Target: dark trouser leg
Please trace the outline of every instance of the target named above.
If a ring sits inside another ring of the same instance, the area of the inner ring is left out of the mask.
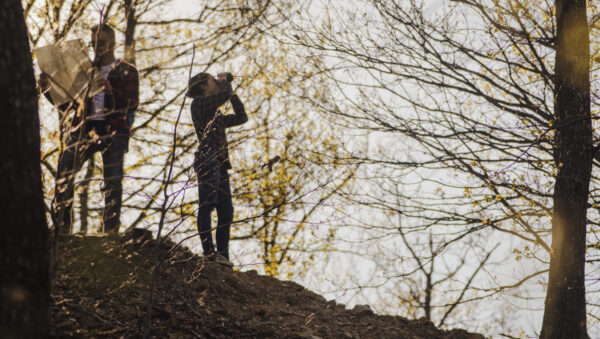
[[[198,213],[197,226],[203,248],[203,252],[205,256],[212,254],[214,251],[214,244],[212,240],[211,227],[211,212],[213,208],[212,206],[203,206],[198,209]]]
[[[211,255],[215,250],[211,230],[211,212],[216,204],[217,191],[219,180],[216,162],[210,157],[201,157],[196,153],[194,167],[197,173],[198,183],[198,193],[199,203],[197,225],[198,231],[201,239],[204,255]]]
[[[229,252],[228,245],[230,237],[230,229],[233,218],[233,209],[229,178],[227,170],[220,170],[218,194],[218,202],[216,206],[218,218],[218,223],[216,233],[217,251],[226,258],[229,259]]]
[[[123,170],[124,154],[128,144],[128,137],[122,136],[115,136],[108,142],[108,146],[102,154],[104,171],[105,204],[103,214],[104,232],[118,232],[120,225],[120,219],[122,199],[122,188]]]
[[[86,159],[94,153],[85,142],[78,142],[77,137],[72,136],[65,147],[65,149],[58,160],[56,184],[53,211],[53,218],[57,225],[61,234],[71,234],[72,222],[71,218],[74,192],[74,178],[77,173]]]

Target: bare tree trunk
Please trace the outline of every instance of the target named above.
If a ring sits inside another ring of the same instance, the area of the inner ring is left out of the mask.
[[[135,15],[136,0],[125,0],[124,5],[126,16],[125,42],[125,61],[135,66],[136,61],[135,54],[135,31],[137,24],[137,19]]]
[[[586,327],[585,276],[586,216],[593,156],[592,133],[590,110],[589,51],[589,35],[586,16],[586,0],[556,0],[557,32],[555,78],[556,97],[555,110],[556,126],[555,157],[558,170],[553,197],[554,203],[552,223],[552,246],[549,279],[541,334],[541,338],[588,338]]]
[[[0,338],[43,338],[48,336],[49,322],[48,310],[49,290],[48,261],[48,228],[45,216],[41,178],[40,155],[40,135],[36,88],[27,33],[21,1],[17,0],[5,0],[0,7],[0,78],[0,98],[0,177],[2,181],[0,196],[2,222],[0,229]]]

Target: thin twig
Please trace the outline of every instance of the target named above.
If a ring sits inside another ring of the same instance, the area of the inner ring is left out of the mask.
[[[159,250],[161,243],[161,234],[166,216],[167,210],[167,206],[169,202],[169,196],[168,191],[169,183],[173,170],[177,145],[177,129],[182,112],[187,98],[184,96],[175,124],[173,136],[173,142],[169,162],[169,170],[165,179],[163,182],[163,202],[161,208],[161,214],[156,237],[156,242],[153,257],[154,268],[151,275],[151,280],[144,321],[142,337],[145,338],[149,338],[151,327],[151,318],[154,293],[154,290],[160,266],[163,260],[159,260]],[[192,60],[190,66],[188,80],[191,79],[193,64],[195,56],[195,44],[193,44]]]

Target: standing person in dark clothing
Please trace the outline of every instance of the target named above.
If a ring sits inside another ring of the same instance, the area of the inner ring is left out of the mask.
[[[115,58],[115,31],[108,25],[102,24],[92,28],[92,44],[95,56],[94,64],[102,79],[103,91],[84,99],[82,108],[77,100],[58,106],[64,117],[70,111],[75,111],[72,120],[68,123],[69,133],[66,146],[58,161],[55,198],[53,209],[53,218],[60,233],[69,234],[72,226],[71,215],[74,191],[74,177],[86,160],[96,152],[102,152],[105,199],[103,214],[104,231],[118,233],[120,225],[120,214],[122,198],[123,158],[128,146],[131,129],[132,117],[139,103],[139,84],[138,73],[135,67],[121,60]],[[42,74],[39,81],[40,88],[52,103],[52,99],[48,92],[50,80],[48,75]]]
[[[232,92],[231,82],[234,78],[228,73],[219,73],[217,78],[207,73],[199,73],[189,81],[187,96],[193,98],[191,109],[192,118],[199,141],[199,147],[195,155],[194,167],[198,178],[199,204],[198,215],[198,229],[202,244],[204,255],[210,260],[230,266],[234,265],[229,261],[229,251],[228,247],[230,232],[230,228],[233,218],[233,209],[228,170],[231,169],[225,128],[240,125],[248,121],[244,106],[238,96]],[[213,242],[211,231],[211,211],[216,208],[218,220],[216,231],[216,252]],[[234,114],[224,115],[218,108],[228,101],[232,104]]]

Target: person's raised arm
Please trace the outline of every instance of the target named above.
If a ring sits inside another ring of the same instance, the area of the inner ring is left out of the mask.
[[[230,94],[224,92],[220,92],[213,95],[204,96],[196,98],[195,101],[201,106],[204,111],[215,111],[229,99]]]
[[[225,126],[230,127],[240,125],[246,123],[248,120],[247,114],[246,114],[244,105],[243,104],[237,95],[238,94],[233,94],[230,99],[234,112],[234,114],[229,114],[224,116]]]

